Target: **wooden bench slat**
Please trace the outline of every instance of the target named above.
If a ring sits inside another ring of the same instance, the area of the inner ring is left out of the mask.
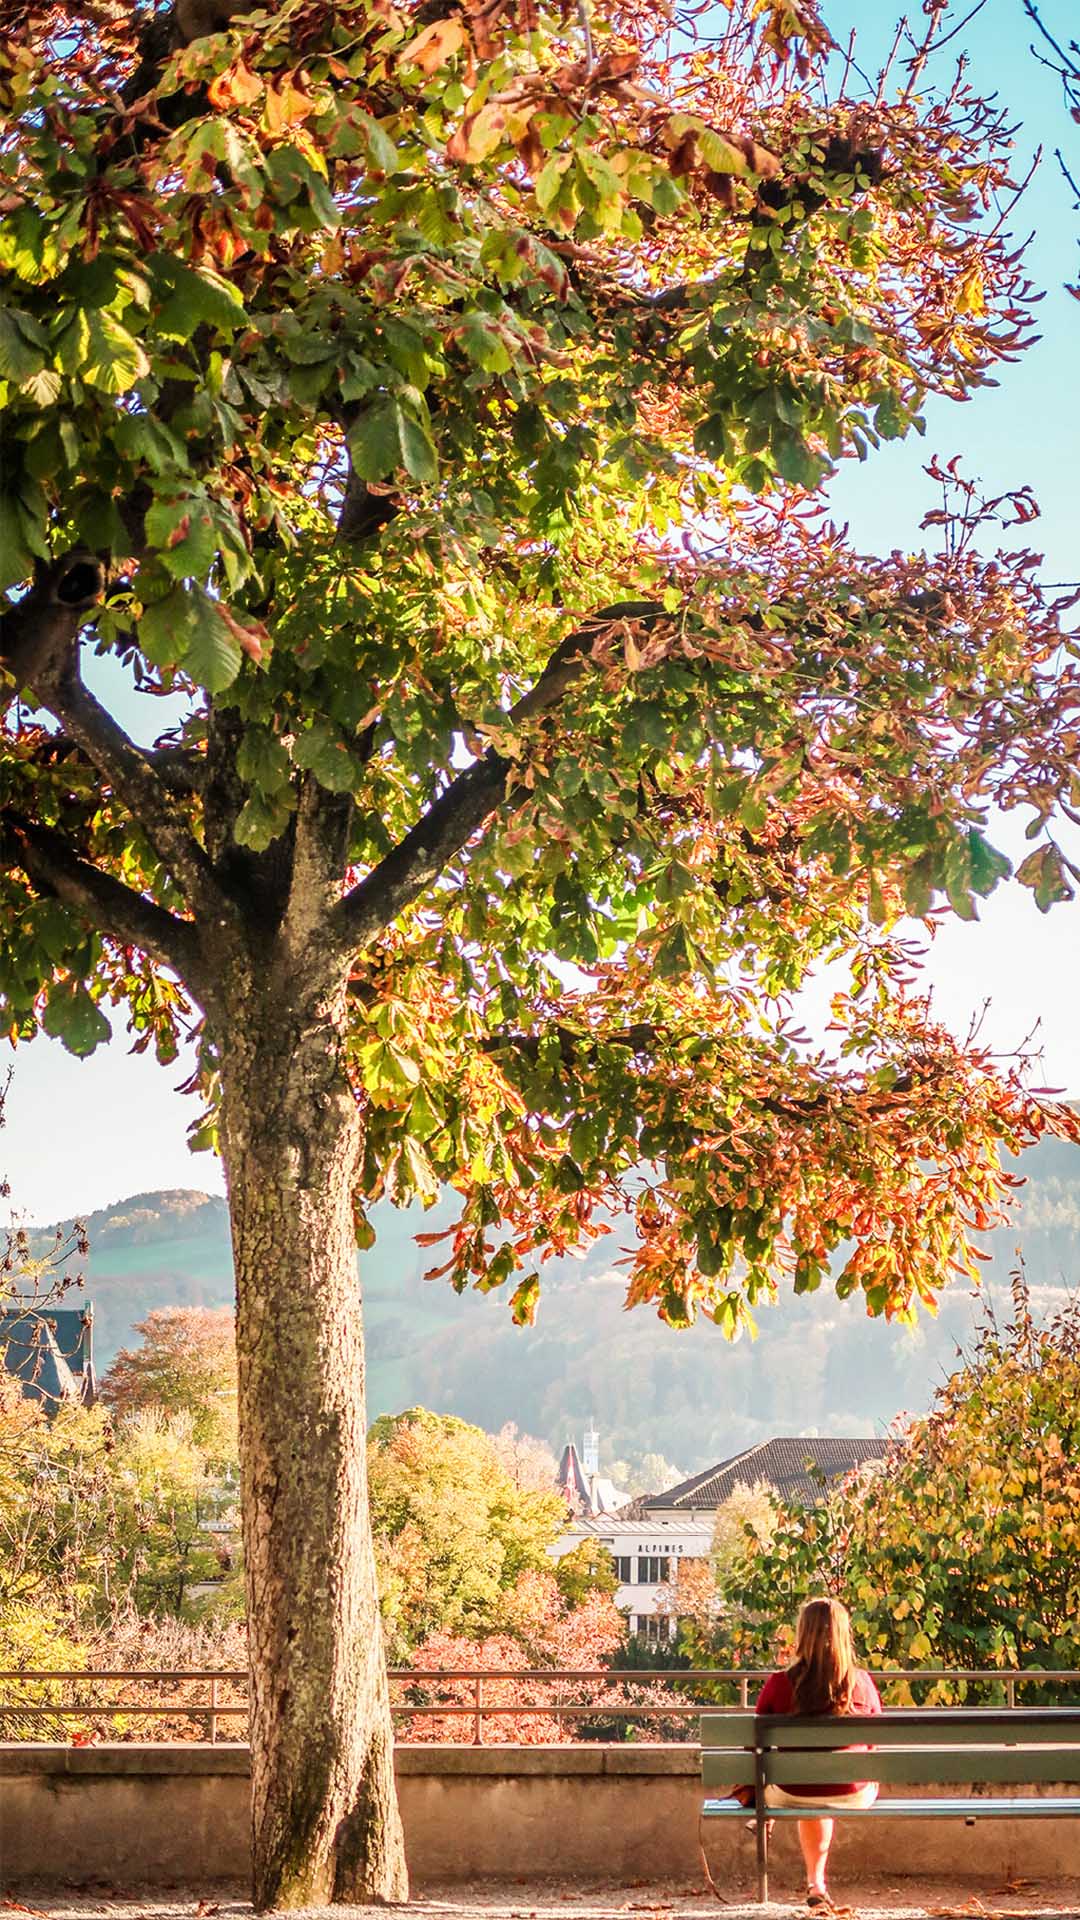
[[[755,1756],[744,1749],[729,1753],[711,1751],[702,1755],[702,1777],[704,1786],[721,1788],[753,1784],[755,1779]]]
[[[922,1799],[882,1798],[869,1807],[845,1809],[822,1809],[827,1814],[845,1819],[892,1818],[958,1818],[1001,1817],[1028,1818],[1075,1817],[1080,1815],[1080,1797],[1040,1798],[1027,1796],[1002,1799],[948,1799],[944,1798]],[[739,1803],[731,1800],[706,1800],[702,1815],[712,1818],[741,1818],[745,1821],[752,1817]],[[769,1810],[769,1819],[801,1819],[813,1814],[810,1808],[778,1808]]]
[[[880,1783],[939,1784],[1025,1782],[1080,1783],[1080,1748],[998,1750],[888,1750],[876,1752],[770,1753],[764,1757],[764,1779],[784,1786],[799,1782],[842,1785],[871,1779]],[[743,1752],[728,1755],[710,1752],[702,1755],[702,1781],[705,1788],[722,1788],[754,1783],[753,1755]]]
[[[704,1747],[736,1747],[753,1745],[758,1716],[751,1712],[703,1713],[699,1723],[700,1744]]]
[[[878,1752],[772,1753],[765,1756],[764,1775],[769,1782],[786,1785],[796,1782],[843,1785],[869,1779],[881,1782],[942,1784],[1019,1782],[1080,1783],[1080,1749],[1034,1749],[887,1750]],[[705,1788],[752,1784],[754,1777],[753,1757],[747,1753],[729,1754],[707,1753],[702,1756],[702,1778]]]
[[[895,1749],[877,1753],[770,1754],[766,1757],[765,1776],[768,1781],[787,1786],[801,1781],[817,1784],[846,1784],[866,1780],[897,1783],[958,1784],[1049,1782],[1058,1783],[1080,1783],[1080,1749],[1013,1749],[1007,1750],[904,1751]]]
[[[1016,1744],[1024,1746],[1080,1744],[1080,1710],[1064,1709],[1021,1710],[956,1709],[888,1710],[880,1716],[851,1716],[807,1719],[793,1716],[703,1715],[699,1726],[702,1750],[758,1745],[779,1749],[793,1747],[830,1749],[842,1744],[867,1742],[881,1748],[894,1746],[949,1747]]]

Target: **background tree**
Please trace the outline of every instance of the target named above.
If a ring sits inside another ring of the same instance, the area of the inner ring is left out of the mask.
[[[185,1415],[190,1422],[191,1438],[196,1447],[222,1460],[235,1459],[237,1442],[235,1325],[231,1311],[201,1307],[156,1308],[134,1328],[141,1337],[140,1347],[121,1350],[101,1382],[101,1397],[120,1420],[145,1412]]]
[[[648,1495],[659,1492],[678,1484],[687,1477],[681,1468],[675,1466],[661,1454],[652,1449],[625,1459],[618,1459],[612,1462],[609,1476],[615,1485],[633,1496]]]
[[[0,1373],[0,1650],[10,1669],[26,1666],[61,1667],[83,1636],[87,1618],[94,1619],[101,1594],[108,1591],[116,1527],[110,1440],[102,1413],[64,1405],[50,1420],[40,1406],[11,1390]]]
[[[585,1539],[567,1553],[560,1556],[554,1567],[554,1574],[559,1591],[568,1603],[579,1606],[591,1592],[612,1597],[620,1585],[611,1550],[600,1540]]]
[[[553,1572],[546,1550],[566,1524],[564,1502],[554,1489],[540,1494],[520,1487],[505,1470],[491,1437],[455,1418],[415,1409],[375,1421],[369,1442],[369,1484],[382,1607],[392,1664],[407,1663],[418,1644],[437,1631],[456,1636],[497,1634],[506,1623],[519,1576],[526,1571]]]
[[[501,1465],[520,1489],[538,1492],[550,1492],[555,1483],[559,1465],[551,1449],[545,1442],[530,1434],[521,1432],[515,1422],[506,1422],[494,1437],[494,1445]]]
[[[433,1633],[415,1652],[418,1670],[541,1672],[545,1668],[578,1671],[598,1670],[618,1655],[625,1639],[625,1623],[608,1594],[594,1588],[577,1596],[564,1593],[552,1573],[528,1572],[520,1575],[513,1592],[511,1612],[502,1629],[474,1639],[444,1631]],[[484,1681],[484,1704],[504,1710],[484,1723],[484,1740],[491,1743],[558,1744],[586,1737],[623,1738],[628,1723],[621,1719],[615,1728],[602,1718],[602,1706],[648,1695],[648,1689],[617,1687],[607,1681],[530,1681],[529,1690],[539,1710],[522,1709],[522,1682],[512,1679]],[[468,1742],[474,1737],[472,1716],[460,1713],[421,1715],[403,1725],[403,1737],[423,1741]],[[416,1702],[472,1707],[476,1698],[472,1683],[468,1679],[410,1683],[408,1693]],[[569,1716],[552,1713],[552,1707],[589,1703],[599,1710],[590,1715]]]
[[[966,917],[1008,867],[984,834],[991,804],[1034,806],[1034,843],[1019,872],[1045,906],[1072,888],[1047,822],[1058,774],[1074,757],[1073,684],[1027,554],[984,556],[977,508],[947,534],[945,552],[862,560],[805,500],[838,459],[909,431],[928,392],[964,397],[1029,338],[1028,287],[996,206],[1009,189],[1009,117],[968,88],[887,76],[856,100],[813,6],[735,1],[708,43],[681,34],[668,9],[619,0],[607,11],[301,0],[277,7],[24,0],[0,38],[4,468],[0,515],[6,717],[0,750],[4,1024],[21,1040],[42,1028],[81,1053],[108,1037],[108,1004],[166,1061],[193,1024],[206,1111],[194,1137],[225,1157],[234,1249],[252,1706],[255,1897],[260,1906],[400,1896],[406,1888],[365,1481],[363,1362],[354,1259],[371,1201],[459,1192],[462,1210],[440,1265],[457,1287],[514,1284],[514,1314],[533,1316],[542,1262],[617,1223],[631,1240],[627,1296],[684,1325],[702,1310],[730,1334],[783,1274],[813,1290],[843,1247],[837,1289],[904,1316],[957,1266],[1000,1200],[997,1149],[1037,1134],[1047,1113],[929,1021],[889,926],[944,899]],[[812,962],[848,955],[855,990],[837,999],[833,1056],[800,1041],[783,1002]]]
[[[191,1586],[218,1579],[220,1565],[210,1524],[225,1504],[216,1463],[196,1442],[193,1419],[186,1413],[160,1412],[149,1406],[123,1420],[116,1435],[117,1572],[138,1611],[150,1614],[169,1613],[183,1617],[189,1605]]]

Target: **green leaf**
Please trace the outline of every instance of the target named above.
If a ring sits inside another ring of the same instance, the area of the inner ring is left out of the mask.
[[[901,438],[907,430],[910,420],[910,416],[896,395],[890,393],[885,395],[877,405],[874,416],[874,425],[877,432],[885,439]]]
[[[147,607],[138,623],[139,644],[152,662],[160,666],[179,666],[211,694],[222,691],[234,682],[242,661],[242,647],[226,622],[217,602],[199,586],[185,588],[177,583],[167,595]]]
[[[972,888],[982,896],[988,895],[1000,880],[1008,878],[1012,871],[1011,863],[976,830],[972,829],[968,835],[968,851]]]
[[[115,444],[128,460],[145,462],[154,474],[172,472],[187,465],[187,455],[182,441],[149,413],[121,413],[112,428],[112,437]]]
[[[30,315],[0,307],[0,376],[20,385],[41,370],[44,366],[46,341],[44,333]]]
[[[387,395],[361,415],[350,430],[348,440],[353,466],[362,479],[376,481],[402,467],[416,481],[432,485],[438,478],[437,455],[426,424],[403,404],[398,395]]]
[[[499,373],[508,371],[514,362],[504,339],[490,317],[477,311],[470,311],[463,316],[455,331],[469,358],[484,370]]]
[[[157,553],[161,563],[174,578],[205,577],[218,553],[219,542],[214,520],[205,496],[195,495],[169,499],[156,499],[147,511],[145,519],[147,542]]]
[[[276,793],[289,784],[291,765],[288,754],[280,739],[266,728],[250,725],[245,731],[237,753],[237,772],[244,781],[267,795]]]
[[[257,852],[263,852],[284,833],[295,806],[295,798],[289,787],[272,794],[256,791],[249,794],[233,826],[233,838],[236,843]]]
[[[66,322],[59,338],[57,357],[64,371],[107,393],[114,394],[126,392],[150,372],[149,362],[141,345],[108,310],[96,309],[76,309]]]
[[[359,770],[340,732],[328,722],[318,721],[298,735],[293,746],[294,765],[313,773],[318,783],[332,792],[349,792],[355,787]]]
[[[571,154],[554,154],[546,163],[537,177],[534,187],[535,196],[540,209],[546,211],[551,207],[558,195],[564,176],[571,161]]]
[[[245,315],[242,297],[233,284],[206,267],[195,267],[169,255],[159,254],[151,257],[147,263],[155,294],[161,303],[155,322],[157,332],[167,337],[186,341],[203,325],[231,334],[244,323]]]
[[[1034,891],[1037,906],[1044,914],[1055,904],[1073,899],[1074,891],[1066,877],[1063,857],[1054,843],[1045,843],[1028,855],[1017,870],[1016,878]]]
[[[398,151],[394,142],[377,120],[365,112],[354,108],[351,117],[354,123],[364,134],[369,158],[373,167],[380,172],[391,176],[396,170],[398,163]]]
[[[63,384],[61,376],[54,368],[43,367],[22,381],[19,390],[39,408],[44,410],[52,406],[59,396]]]
[[[815,453],[801,437],[788,431],[778,430],[772,437],[771,447],[777,471],[786,481],[812,492],[819,484],[828,465],[821,455]]]
[[[402,1142],[401,1155],[403,1166],[409,1185],[423,1201],[431,1205],[439,1196],[439,1183],[427,1154],[419,1141],[411,1135],[406,1135]]]
[[[711,171],[720,174],[746,176],[751,171],[744,153],[730,141],[712,129],[702,126],[697,133],[697,144],[702,157]]]
[[[12,494],[0,492],[0,591],[8,587],[20,584],[29,578],[33,571],[34,555],[28,540],[23,517]]]
[[[50,987],[42,1019],[42,1029],[52,1037],[59,1038],[66,1049],[78,1057],[86,1057],[111,1036],[110,1024],[82,984],[66,980]]]
[[[515,1324],[519,1326],[534,1325],[536,1313],[540,1298],[540,1282],[538,1276],[530,1275],[518,1285],[510,1300],[510,1311]]]

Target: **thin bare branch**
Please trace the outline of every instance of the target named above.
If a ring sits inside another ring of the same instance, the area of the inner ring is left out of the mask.
[[[227,925],[237,920],[235,906],[218,882],[209,859],[178,814],[174,801],[151,763],[85,685],[79,674],[79,629],[104,589],[104,569],[96,556],[77,550],[40,569],[29,593],[0,620],[0,663],[9,674],[12,696],[24,688],[50,713],[108,782],[165,865],[193,911]]]

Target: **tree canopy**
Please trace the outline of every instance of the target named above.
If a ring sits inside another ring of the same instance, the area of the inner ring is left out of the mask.
[[[615,1226],[627,1242],[628,1298],[683,1326],[705,1312],[729,1335],[781,1278],[808,1292],[828,1278],[874,1313],[907,1316],[971,1259],[1005,1192],[997,1151],[1077,1121],[935,1023],[913,984],[901,917],[967,916],[1010,868],[991,840],[993,808],[1028,808],[1032,845],[1017,874],[1044,908],[1073,892],[1052,814],[1073,793],[1078,671],[1029,549],[992,552],[994,526],[1025,527],[1036,509],[1025,490],[983,503],[952,462],[935,463],[941,550],[863,557],[825,517],[817,491],[837,463],[919,428],[927,396],[968,397],[1032,338],[1034,296],[1010,230],[1010,116],[932,54],[944,11],[870,83],[837,49],[812,0],[729,0],[714,14],[619,0],[607,8],[468,0],[173,0],[23,0],[0,27],[0,377],[5,426],[0,535],[5,720],[0,740],[0,1009],[14,1040],[50,1032],[81,1055],[108,1037],[110,1004],[165,1062],[195,1029],[198,1144],[221,1147],[228,1173],[236,1275],[245,1562],[252,1643],[256,1903],[401,1898],[405,1888],[364,1481],[363,1359],[353,1259],[373,1200],[460,1196],[437,1267],[457,1288],[512,1286],[516,1319],[534,1316],[541,1264]],[[825,961],[847,967],[827,1045],[801,1035],[789,997]]]
[[[236,1363],[234,1317],[229,1310],[198,1307],[154,1308],[134,1329],[142,1337],[139,1347],[120,1350],[102,1382],[102,1397],[118,1417],[148,1412],[185,1415],[189,1419],[194,1444],[220,1459],[236,1458]]]
[[[392,1664],[407,1661],[418,1644],[437,1632],[460,1637],[485,1637],[514,1628],[518,1579],[526,1571],[555,1573],[546,1551],[565,1523],[565,1506],[556,1490],[534,1491],[515,1482],[488,1435],[456,1418],[416,1409],[374,1422],[369,1443],[369,1482],[383,1612]]]
[[[393,7],[292,5],[153,55],[152,18],[95,4],[25,11],[4,58],[5,580],[20,596],[4,620],[11,691],[28,686],[50,721],[11,709],[3,753],[7,943],[2,989],[12,1034],[52,1031],[83,1052],[105,1037],[110,999],[170,1058],[190,990],[208,1012],[199,1069],[214,1140],[222,1009],[206,929],[224,956],[248,911],[278,930],[322,827],[336,819],[335,865],[319,882],[319,942],[353,957],[349,1068],[367,1120],[358,1202],[458,1185],[465,1202],[446,1265],[456,1285],[522,1279],[514,1311],[533,1313],[536,1255],[587,1239],[605,1208],[634,1217],[632,1293],[679,1321],[703,1304],[731,1331],[740,1317],[739,1253],[753,1296],[788,1243],[798,1286],[817,1285],[833,1250],[851,1244],[840,1282],[880,1311],[932,1289],[994,1206],[993,1139],[1017,1144],[1041,1118],[904,997],[884,925],[945,895],[964,916],[1007,869],[984,833],[991,803],[1050,805],[1042,736],[1061,712],[1057,629],[1026,554],[983,558],[968,522],[944,553],[864,561],[798,499],[840,458],[910,429],[928,392],[964,395],[1021,347],[1031,324],[1021,261],[989,206],[1009,183],[1007,117],[959,81],[941,96],[886,85],[879,99],[828,98],[825,30],[808,10],[732,8],[716,44],[678,47],[663,16],[632,7],[581,39],[576,15],[415,18]],[[129,743],[73,664],[77,633],[125,666],[143,696],[190,693],[190,712],[152,754]],[[844,948],[865,991],[837,1006],[846,1069],[799,1048],[774,999]],[[1058,849],[1040,837],[1022,871],[1044,905],[1069,890]]]

